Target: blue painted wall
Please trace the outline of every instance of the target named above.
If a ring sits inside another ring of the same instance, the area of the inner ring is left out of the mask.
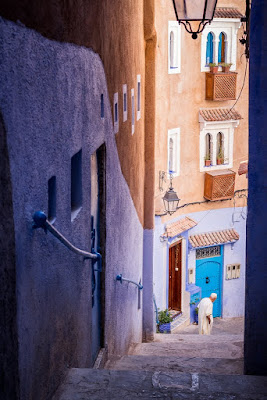
[[[267,65],[267,4],[265,0],[252,1],[250,33],[250,65],[249,122],[249,169],[248,173],[249,185],[247,238],[247,261],[246,294],[245,335],[244,351],[245,373],[267,375],[267,365],[266,361],[267,349],[267,320],[266,316],[267,292],[267,254],[266,250],[267,226],[266,222],[267,178],[267,165],[266,161],[267,147],[267,138],[266,134],[267,118],[266,108],[267,100],[267,81],[266,77]]]
[[[114,135],[105,75],[102,63],[98,55],[88,49],[69,44],[64,44],[48,40],[35,32],[0,18],[0,40],[1,64],[0,85],[0,106],[6,128],[12,182],[16,254],[17,301],[18,305],[17,316],[19,348],[19,361],[21,400],[50,398],[69,367],[86,367],[91,365],[91,264],[71,253],[50,234],[32,230],[32,214],[39,209],[47,211],[47,186],[49,178],[55,174],[57,181],[57,214],[55,225],[73,244],[83,249],[90,249],[90,157],[102,143],[106,143],[107,152],[106,169],[107,228],[106,237],[105,345],[109,352],[123,354],[132,342],[140,342],[142,337],[142,303],[138,309],[138,289],[132,285],[121,284],[115,281],[116,274],[121,273],[126,277],[138,281],[142,276],[143,246],[143,232],[126,183],[121,172]],[[71,157],[82,148],[83,205],[76,218],[71,223],[71,186],[70,177]],[[101,97],[104,93],[105,118],[101,119]]]
[[[234,228],[239,233],[240,239],[233,245],[228,244],[224,246],[223,268],[222,275],[222,318],[244,316],[245,288],[245,269],[246,229],[246,209],[238,208],[224,208],[188,214],[185,214],[199,223],[187,232],[185,232],[180,235],[186,239],[191,235],[198,233]],[[161,224],[161,217],[155,217],[154,253],[154,291],[160,308],[166,307],[166,297],[167,299],[165,276],[168,269],[167,255],[167,242],[161,242],[160,237],[164,232],[164,228],[165,224]],[[240,278],[232,280],[225,280],[225,269],[227,264],[232,264],[235,263],[241,263],[241,271]],[[188,268],[195,268],[196,263],[195,250],[189,248],[187,252],[187,283],[188,281]],[[182,218],[185,216],[178,216],[167,223],[172,223]],[[191,286],[193,291],[194,285],[188,285],[185,289],[191,293]],[[233,216],[235,221],[233,224]]]

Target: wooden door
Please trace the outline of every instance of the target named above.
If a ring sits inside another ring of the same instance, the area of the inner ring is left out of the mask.
[[[181,271],[182,243],[180,242],[169,248],[169,300],[168,304],[169,308],[174,310],[181,311],[181,298],[182,294],[181,287],[182,289],[181,280],[182,276]]]

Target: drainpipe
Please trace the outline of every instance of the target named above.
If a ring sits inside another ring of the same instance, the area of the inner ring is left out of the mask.
[[[154,225],[154,196],[155,166],[155,65],[156,45],[157,39],[154,25],[155,17],[155,0],[144,0],[144,33],[146,46],[145,47],[145,171],[144,204],[144,225],[143,256],[143,282],[145,282],[143,293],[143,341],[151,341],[154,337],[154,319],[153,296],[153,247]]]

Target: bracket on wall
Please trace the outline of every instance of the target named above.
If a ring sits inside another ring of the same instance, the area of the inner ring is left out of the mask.
[[[47,233],[47,230],[51,232],[56,238],[70,250],[76,254],[79,255],[83,256],[84,259],[91,259],[94,266],[94,263],[99,262],[99,268],[94,270],[101,272],[102,270],[102,258],[101,254],[95,251],[91,253],[80,249],[71,244],[53,225],[52,226],[48,220],[47,222],[47,217],[45,213],[41,211],[36,211],[33,216],[33,226],[32,224],[33,229],[37,229],[40,228],[44,229],[45,233]]]
[[[160,191],[163,191],[163,182],[166,182],[166,179],[167,175],[165,171],[159,171],[159,187]]]
[[[143,288],[143,284],[142,286],[141,281],[140,279],[139,283],[137,283],[134,281],[122,277],[122,274],[118,274],[116,277],[116,280],[121,282],[122,285],[122,281],[125,281],[133,284],[137,286],[139,290],[142,290]]]

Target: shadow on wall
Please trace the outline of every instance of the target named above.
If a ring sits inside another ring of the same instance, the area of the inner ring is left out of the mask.
[[[0,112],[0,188],[0,216],[1,220],[0,229],[0,283],[1,287],[0,296],[0,331],[1,343],[0,352],[1,364],[0,368],[1,384],[1,399],[6,400],[13,400],[17,399],[18,391],[18,357],[17,328],[16,319],[17,315],[16,294],[16,277],[15,254],[15,243],[12,196],[12,188],[6,136],[2,115]]]

